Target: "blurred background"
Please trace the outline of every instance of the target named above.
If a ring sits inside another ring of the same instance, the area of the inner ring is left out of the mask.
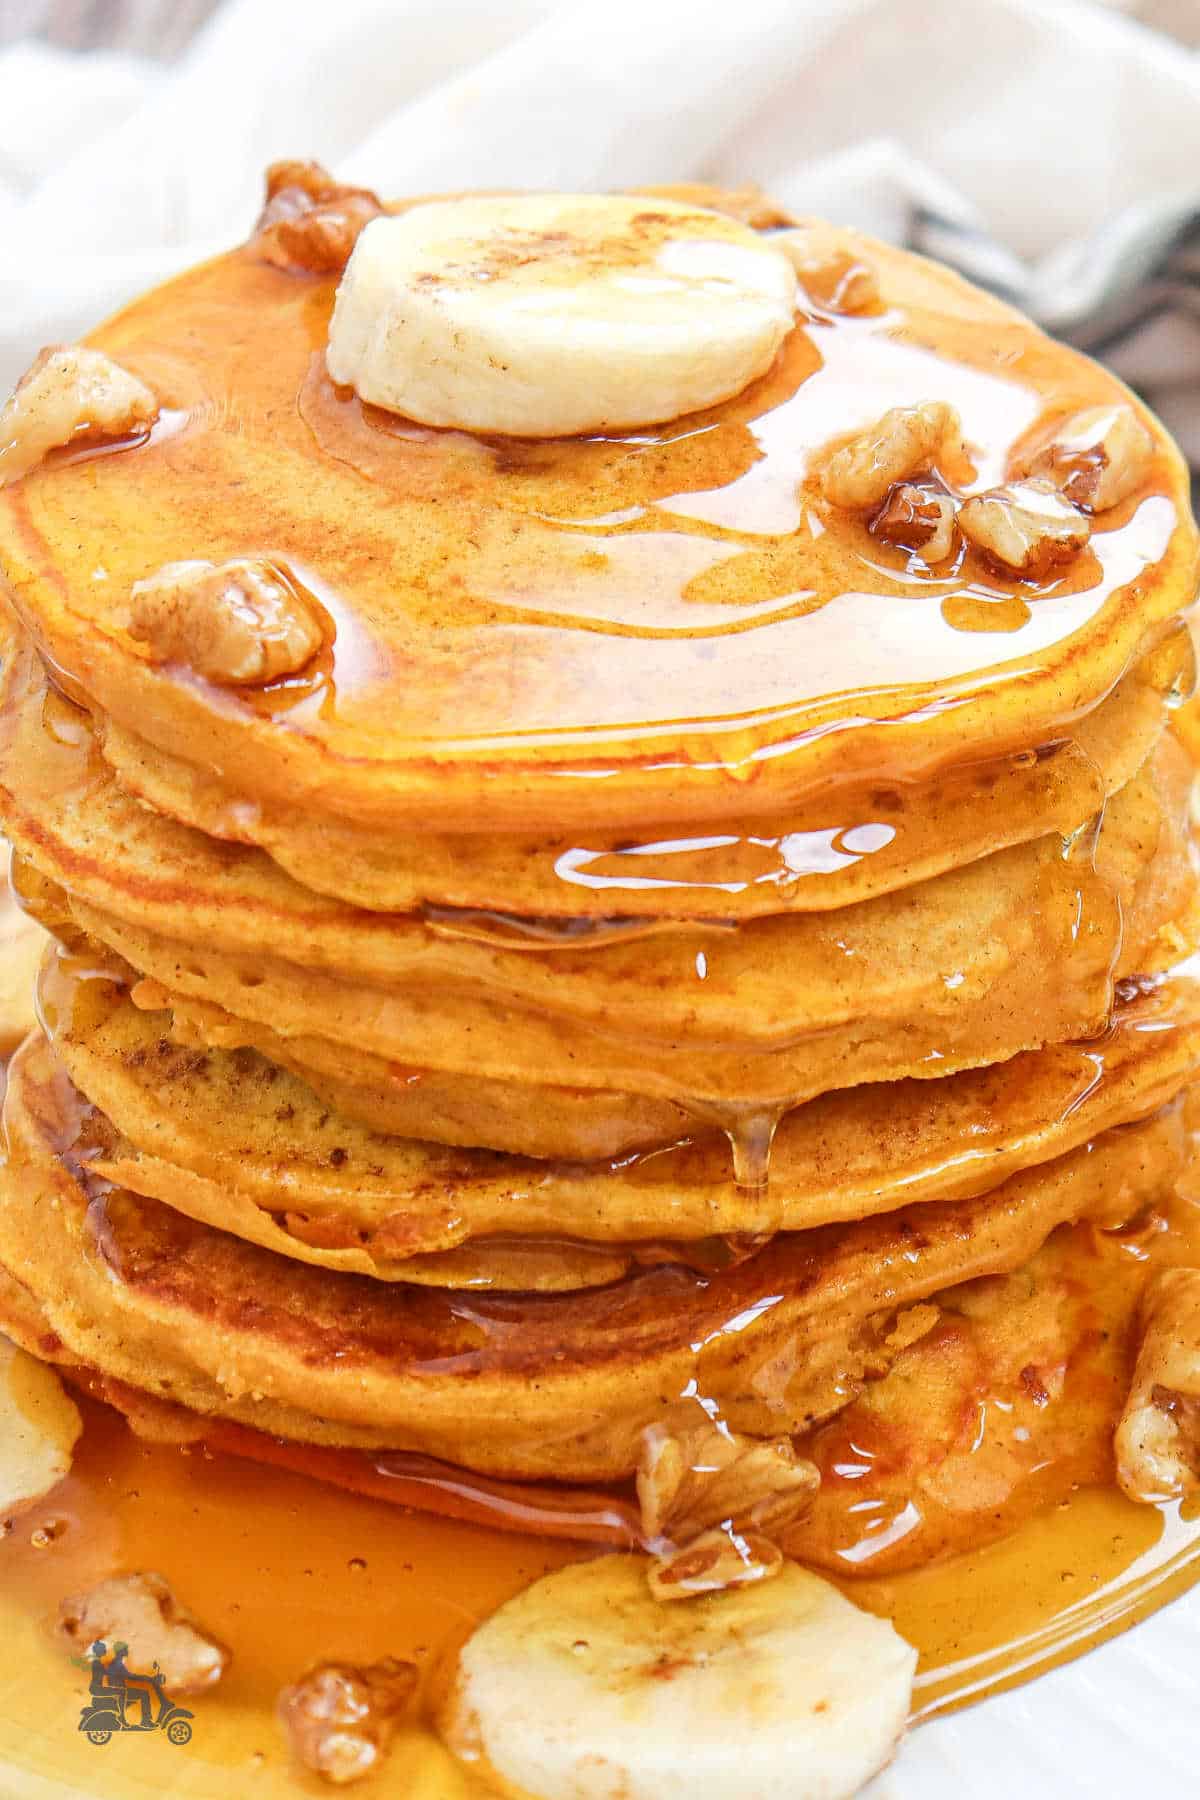
[[[217,5],[217,0],[4,0],[0,7],[0,39],[7,42],[26,37],[38,37],[67,49],[117,49],[156,58],[169,58],[179,53]]]
[[[165,60],[179,53],[221,0],[2,0],[0,7],[0,37],[6,40],[35,35],[68,49],[114,48]],[[1118,8],[1191,44],[1200,44],[1200,4],[1195,0],[1109,0]]]
[[[826,214],[950,261],[1116,368],[1157,406],[1200,468],[1200,0],[603,0],[51,0],[0,0],[0,388],[10,386],[42,343],[73,339],[141,288],[245,236],[258,208],[263,167],[277,157],[316,157],[344,177],[391,195],[481,186],[587,189],[670,181],[759,182],[792,209]]]

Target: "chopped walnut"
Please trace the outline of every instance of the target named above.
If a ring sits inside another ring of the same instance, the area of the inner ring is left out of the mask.
[[[873,535],[888,543],[918,553],[924,562],[931,565],[948,560],[955,548],[958,534],[956,525],[957,503],[953,496],[932,484],[903,482],[890,489],[880,510],[870,521],[869,529]]]
[[[87,1592],[63,1600],[58,1611],[58,1635],[77,1652],[85,1652],[98,1640],[124,1642],[134,1662],[146,1669],[156,1666],[169,1693],[175,1695],[197,1693],[216,1686],[230,1663],[230,1651],[201,1627],[189,1612],[180,1605],[162,1575],[151,1572],[139,1572],[113,1577]]]
[[[1092,514],[1116,506],[1143,482],[1154,452],[1154,440],[1147,426],[1127,403],[1086,409],[1056,423],[1051,437],[1022,459],[1018,474],[1043,477],[1062,492],[1076,506]]]
[[[652,1426],[644,1432],[637,1476],[637,1489],[644,1535],[648,1543],[687,1546],[710,1527],[728,1522],[740,1529],[767,1532],[780,1530],[807,1511],[820,1484],[815,1465],[797,1456],[790,1439],[755,1440],[706,1421],[697,1424]]]
[[[362,228],[384,210],[373,191],[338,184],[317,162],[283,161],[272,164],[266,174],[266,201],[250,240],[264,260],[287,270],[321,274],[340,272],[346,265]]]
[[[659,1601],[672,1601],[770,1579],[781,1570],[784,1559],[780,1549],[769,1540],[753,1533],[741,1533],[732,1529],[715,1528],[700,1535],[684,1548],[654,1559],[648,1567],[647,1578],[652,1595]]]
[[[281,1693],[276,1707],[298,1760],[333,1784],[344,1785],[368,1775],[383,1758],[398,1722],[417,1686],[418,1672],[412,1663],[391,1658],[363,1668],[334,1662],[316,1666]]]
[[[823,221],[813,220],[774,234],[771,242],[788,256],[808,297],[823,309],[842,314],[856,314],[877,308],[881,302],[878,278],[873,267],[848,246],[844,235]]]
[[[261,685],[301,670],[319,649],[324,635],[314,605],[280,568],[262,559],[236,559],[217,566],[205,561],[173,562],[132,587],[129,627],[132,637],[147,644],[156,663],[181,663],[210,680],[225,685]]]
[[[1132,1500],[1144,1502],[1187,1496],[1200,1490],[1200,1270],[1180,1268],[1160,1272],[1146,1287],[1141,1314],[1143,1335],[1130,1392],[1116,1433],[1115,1444],[1119,1485]]]
[[[1049,481],[1031,480],[993,489],[968,499],[959,509],[958,523],[966,539],[1004,573],[1015,573],[1028,580],[1039,580],[1073,558],[1087,543],[1091,533],[1088,521]]]
[[[957,463],[964,455],[959,416],[953,407],[939,401],[893,408],[868,429],[856,435],[827,456],[821,475],[821,485],[825,498],[838,507],[863,511],[881,504],[894,484],[941,465],[947,459]]]
[[[142,381],[99,350],[76,346],[60,346],[43,349],[0,412],[0,488],[25,476],[51,450],[75,441],[117,439],[149,428],[158,416],[160,406],[151,391]]]
[[[55,1371],[6,1339],[0,1336],[0,1519],[43,1498],[69,1471],[82,1424],[78,1409],[67,1395]]]

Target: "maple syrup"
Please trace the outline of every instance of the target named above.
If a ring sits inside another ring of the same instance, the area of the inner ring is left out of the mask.
[[[356,772],[317,809],[364,825],[515,829],[678,824],[661,842],[569,847],[554,864],[562,885],[788,886],[886,852],[898,828],[873,814],[784,839],[751,827],[823,784],[918,779],[968,753],[997,757],[1047,743],[1106,691],[1189,586],[1196,545],[1181,515],[1181,470],[1160,460],[1146,491],[1104,525],[1071,571],[1016,598],[971,560],[922,579],[859,531],[831,533],[805,484],[812,453],[870,406],[925,401],[932,384],[962,411],[981,483],[997,482],[1046,403],[1090,403],[1099,376],[1006,316],[991,323],[922,305],[869,320],[809,320],[767,378],[719,415],[557,448],[398,427],[330,386],[320,360],[333,284],[310,287],[241,255],[205,266],[110,323],[106,339],[164,393],[170,427],[130,454],[59,460],[5,500],[6,546],[56,685],[104,709],[187,760],[252,770],[261,786],[227,815],[234,837],[280,799],[302,814],[335,754]],[[320,1790],[291,1767],[271,1712],[280,1689],[316,1660],[410,1658],[423,1670],[426,1710],[459,1643],[501,1601],[554,1566],[636,1532],[627,1496],[535,1504],[528,1491],[378,1456],[360,1494],[309,1479],[264,1438],[250,1454],[138,1441],[113,1411],[86,1400],[87,1428],[71,1475],[0,1540],[0,1613],[9,1669],[0,1712],[0,1783],[9,1793],[271,1795]],[[987,1544],[979,1517],[953,1535],[922,1472],[887,1444],[866,1395],[833,1421],[822,1565],[859,1604],[889,1614],[922,1655],[914,1706],[919,1719],[1031,1675],[1129,1624],[1200,1576],[1200,1530],[1177,1510],[1133,1506],[1109,1484],[1107,1460],[1137,1285],[1116,1269],[1200,1257],[1199,1216],[1180,1206],[1167,1233],[1105,1244],[1096,1306],[1120,1331],[1064,1393],[1087,1414],[1083,1452],[1019,1466],[1007,1535]],[[258,703],[150,680],[111,633],[112,596],[178,553],[199,522],[214,560],[264,530],[335,621],[329,668]],[[90,1746],[75,1728],[85,1685],[45,1632],[59,1601],[120,1568],[155,1568],[235,1654],[231,1677],[197,1704],[197,1732],[186,1754],[152,1740]],[[762,1190],[777,1117],[796,1092],[742,1088],[736,1072],[712,1074],[692,1099],[731,1136],[738,1183]],[[393,1750],[409,1800],[453,1800],[480,1791],[418,1721]],[[416,1304],[499,1342],[518,1313],[517,1303],[454,1295]],[[1061,864],[1035,909],[1080,929],[1090,872]],[[516,915],[443,913],[438,930],[511,946]],[[693,1346],[695,1357],[779,1301],[746,1292],[752,1303]],[[704,1287],[694,1270],[637,1276],[643,1294]],[[718,937],[694,955],[697,980],[715,989],[728,941]],[[877,1477],[875,1510],[859,1508],[853,1457]],[[75,611],[28,602],[37,585],[72,591]],[[965,1458],[990,1454],[998,1434],[982,1425]],[[711,848],[736,850],[747,867],[708,867]],[[593,948],[632,929],[602,918]],[[427,1497],[456,1519],[395,1504]],[[1065,677],[1081,639],[1095,662]],[[1013,1406],[993,1383],[984,1411]],[[736,814],[737,836],[708,829]],[[914,1554],[939,1529],[938,1554]]]
[[[985,298],[880,245],[889,309],[870,316],[805,315],[764,377],[721,406],[642,431],[542,443],[437,432],[384,418],[329,382],[323,358],[336,280],[296,278],[244,250],[212,261],[136,302],[96,334],[106,351],[150,384],[172,428],[118,454],[52,461],[3,493],[0,522],[5,578],[40,649],[112,720],[199,771],[238,769],[243,801],[274,807],[311,801],[320,819],[399,829],[565,832],[764,817],[826,788],[864,778],[918,779],[950,764],[1047,742],[1098,702],[1192,596],[1196,553],[1180,459],[1160,439],[1140,490],[1097,522],[1086,550],[1050,580],[1011,590],[970,550],[933,574],[823,504],[813,472],[823,447],[892,406],[942,402],[959,412],[978,487],[996,484],[1048,414],[1124,399],[1108,376]],[[191,679],[150,669],[111,626],[118,597],[149,570],[196,551],[214,561],[255,552],[283,561],[337,626],[323,679],[258,700],[205,693]]]
[[[365,1662],[390,1654],[413,1659],[424,1672],[427,1697],[436,1693],[451,1654],[479,1620],[530,1581],[593,1548],[561,1540],[521,1536],[399,1509],[240,1458],[141,1442],[110,1409],[85,1401],[86,1429],[72,1473],[43,1503],[16,1519],[0,1547],[0,1620],[6,1644],[6,1680],[0,1727],[0,1787],[15,1799],[49,1780],[75,1795],[140,1796],[165,1789],[202,1800],[236,1791],[273,1798],[320,1790],[291,1766],[273,1711],[277,1691],[310,1663],[332,1657]],[[1200,1578],[1200,1527],[1172,1508],[1139,1507],[1107,1487],[1082,1489],[1000,1542],[887,1580],[842,1580],[854,1602],[889,1616],[922,1654],[913,1701],[918,1721],[1027,1679],[1126,1629]],[[197,1729],[186,1753],[135,1736],[97,1751],[75,1730],[87,1680],[52,1643],[46,1628],[62,1598],[124,1567],[158,1569],[234,1652],[233,1668],[218,1692],[194,1701]],[[473,1800],[484,1792],[419,1725],[401,1736],[392,1753],[396,1780],[407,1770],[405,1793],[426,1800]]]

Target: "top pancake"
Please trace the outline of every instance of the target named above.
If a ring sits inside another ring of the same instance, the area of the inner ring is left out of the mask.
[[[91,339],[152,386],[164,410],[148,441],[57,456],[0,495],[0,564],[21,615],[69,687],[118,724],[197,768],[214,768],[243,796],[390,829],[571,831],[577,827],[767,815],[834,780],[917,777],[949,762],[1043,742],[1110,692],[1136,653],[1193,596],[1196,556],[1184,465],[1162,431],[1143,488],[1095,521],[1090,546],[1042,586],[999,578],[970,552],[942,573],[923,573],[819,496],[813,454],[897,405],[944,401],[959,409],[981,490],[1006,478],[1015,450],[1040,420],[1131,397],[1111,375],[1048,339],[1014,312],[919,258],[846,234],[847,248],[877,271],[885,305],[874,316],[840,317],[808,308],[766,376],[723,406],[635,433],[551,442],[480,438],[410,426],[331,386],[322,359],[335,279],[283,272],[245,247],[191,271],[131,306]],[[122,627],[131,586],[171,561],[256,556],[281,560],[321,601],[337,633],[312,674],[251,694],[218,688],[176,665],[154,667]]]

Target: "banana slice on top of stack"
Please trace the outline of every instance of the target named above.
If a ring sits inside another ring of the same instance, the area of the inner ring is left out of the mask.
[[[361,234],[339,288],[326,357],[333,380],[355,388],[362,399],[427,425],[526,437],[573,436],[664,421],[717,403],[738,393],[770,366],[793,323],[797,286],[793,264],[768,240],[736,220],[677,202],[622,196],[539,195],[514,198],[482,197],[421,205],[399,216],[376,218]]]

